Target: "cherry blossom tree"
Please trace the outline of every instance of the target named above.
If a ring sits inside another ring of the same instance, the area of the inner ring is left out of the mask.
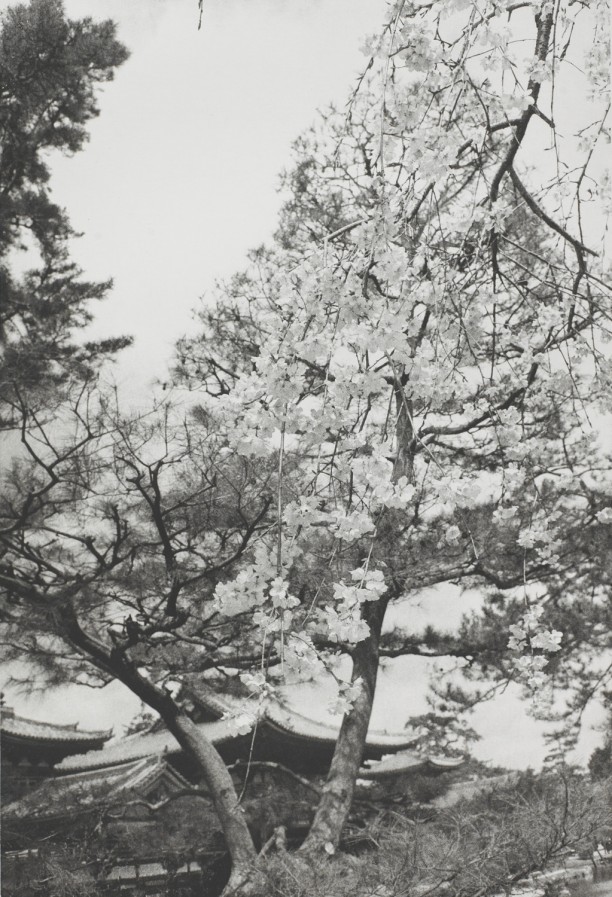
[[[277,527],[248,573],[217,588],[218,608],[226,616],[257,606],[262,641],[276,641],[287,665],[322,663],[321,641],[352,655],[353,677],[339,689],[346,712],[326,788],[303,851],[335,850],[350,802],[370,715],[381,649],[381,633],[387,605],[426,585],[457,580],[520,592],[505,634],[510,652],[503,669],[535,692],[545,687],[564,637],[547,608],[562,582],[582,590],[601,553],[611,519],[609,461],[600,444],[600,421],[608,409],[610,366],[606,345],[610,298],[602,256],[606,176],[603,161],[607,118],[606,15],[603,5],[394,3],[386,27],[365,45],[370,60],[344,115],[330,115],[298,144],[298,163],[285,181],[291,192],[274,247],[253,253],[250,267],[202,311],[203,334],[179,346],[179,375],[209,394],[202,404],[212,412],[221,395],[234,447],[247,458],[278,458]],[[396,650],[426,654],[426,646],[408,638]],[[567,115],[567,91],[581,100]],[[467,642],[464,657],[477,651]]]
[[[185,422],[171,407],[151,425],[126,421],[83,391],[64,412],[63,438],[21,407],[23,456],[6,478],[0,576],[5,601],[3,617],[16,650],[28,643],[48,671],[91,671],[90,685],[117,678],[158,714],[199,766],[213,796],[234,866],[227,894],[259,893],[256,853],[226,767],[168,686],[196,658],[199,672],[216,665],[242,670],[246,686],[265,696],[274,686],[271,668],[286,678],[332,670],[341,653],[352,658],[351,678],[338,680],[338,707],[344,714],[333,762],[301,857],[322,857],[337,850],[363,752],[381,656],[453,654],[471,661],[495,649],[502,673],[540,691],[568,637],[554,622],[554,594],[563,582],[604,588],[594,574],[611,515],[609,462],[598,440],[599,420],[609,409],[610,364],[605,341],[610,302],[601,250],[605,72],[606,28],[604,4],[506,4],[435,1],[419,5],[395,1],[381,33],[367,42],[368,64],[344,115],[331,113],[298,147],[298,165],[285,177],[290,193],[275,244],[252,255],[250,268],[202,314],[203,333],[179,346],[180,376],[197,392],[198,412]],[[464,631],[462,639],[382,633],[387,607],[423,587],[451,581],[482,584],[521,602],[488,634],[482,627]],[[564,118],[563,96],[570,88],[580,100],[576,125]]]

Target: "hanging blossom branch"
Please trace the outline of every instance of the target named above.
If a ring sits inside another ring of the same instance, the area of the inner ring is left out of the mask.
[[[596,210],[591,229],[583,227],[585,200],[604,208],[603,178],[607,82],[605,9],[598,0],[582,7],[561,3],[473,4],[464,0],[442,0],[428,4],[393,3],[387,26],[365,44],[370,59],[350,99],[348,115],[327,115],[300,146],[299,183],[283,215],[279,244],[254,256],[253,268],[222,292],[219,307],[205,313],[205,358],[196,339],[180,347],[191,386],[224,375],[223,407],[231,443],[245,458],[271,459],[283,433],[282,505],[282,564],[271,538],[264,536],[241,573],[216,588],[219,615],[254,613],[268,646],[282,637],[288,670],[318,669],[317,641],[347,651],[368,637],[365,606],[443,580],[444,570],[523,595],[524,611],[509,645],[519,656],[514,674],[538,689],[560,640],[532,586],[582,570],[589,556],[589,532],[605,524],[579,495],[575,471],[588,478],[610,467],[589,441],[590,418],[605,406],[610,373],[600,346],[608,336],[611,296],[600,248],[603,220]],[[562,99],[569,84],[585,98],[576,123],[568,123]],[[189,377],[189,351],[198,363]]]

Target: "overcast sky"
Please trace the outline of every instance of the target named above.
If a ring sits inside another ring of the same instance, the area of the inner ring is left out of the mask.
[[[191,327],[191,311],[218,280],[240,269],[248,249],[265,241],[274,229],[280,200],[276,192],[280,170],[289,163],[291,142],[314,118],[316,109],[332,102],[341,104],[365,60],[359,49],[364,35],[376,31],[385,13],[386,0],[205,0],[202,28],[197,30],[197,0],[64,0],[70,17],[112,18],[117,22],[119,36],[133,54],[101,96],[101,117],[91,125],[91,139],[85,150],[72,158],[53,158],[52,183],[57,201],[66,206],[76,229],[85,233],[75,244],[73,254],[90,278],[114,278],[112,297],[99,308],[93,331],[97,337],[125,333],[135,336],[135,346],[123,353],[115,375],[133,404],[146,404],[153,380],[164,378],[175,340]],[[475,751],[481,758],[511,766],[540,765],[545,752],[538,725],[528,718],[514,691],[510,691],[476,716],[483,739]],[[102,693],[67,689],[25,702],[8,694],[24,715],[63,722],[80,721],[83,727],[122,726],[138,709],[138,703],[122,686],[112,685]],[[375,712],[375,725],[396,728],[412,713],[423,712],[425,672],[422,660],[408,658],[383,675]],[[410,612],[416,629],[427,619],[425,605],[438,620],[441,613],[450,625],[475,599],[460,600],[458,590],[450,587]],[[587,757],[597,737],[590,732],[583,743],[581,758]]]
[[[387,5],[380,0],[205,0],[201,31],[197,30],[197,0],[64,0],[70,16],[110,17],[118,23],[120,37],[133,53],[102,97],[100,118],[91,126],[91,141],[84,153],[54,161],[52,182],[57,199],[69,209],[74,226],[85,234],[74,246],[74,255],[90,275],[116,280],[112,297],[98,313],[95,334],[133,333],[136,346],[120,360],[118,375],[138,401],[151,378],[163,378],[176,339],[191,327],[191,311],[218,279],[230,275],[242,266],[247,250],[266,240],[274,229],[280,200],[276,191],[280,170],[289,163],[291,142],[312,122],[317,109],[331,102],[342,103],[365,58],[359,50],[364,34],[377,30]]]

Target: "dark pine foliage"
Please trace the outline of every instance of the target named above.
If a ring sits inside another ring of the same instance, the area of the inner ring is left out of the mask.
[[[91,320],[91,302],[105,297],[111,283],[87,281],[69,256],[69,241],[75,235],[65,211],[52,200],[48,159],[55,150],[70,155],[82,149],[88,138],[87,125],[98,113],[97,93],[100,85],[112,79],[116,68],[127,59],[128,51],[116,38],[113,21],[67,20],[60,0],[33,0],[28,4],[13,6],[0,14],[0,365],[1,426],[14,425],[16,408],[32,408],[47,403],[64,382],[90,376],[97,362],[130,342],[123,338],[79,345],[74,334]]]

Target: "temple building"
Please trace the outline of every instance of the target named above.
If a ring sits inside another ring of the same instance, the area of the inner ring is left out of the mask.
[[[42,780],[52,775],[54,768],[67,757],[100,749],[111,737],[113,731],[92,731],[80,730],[77,725],[61,725],[31,720],[17,715],[11,707],[1,706],[0,711],[0,742],[2,771],[1,784],[1,794],[3,806],[38,786]]]
[[[5,709],[2,720],[3,776],[6,797],[3,812],[5,872],[13,882],[32,872],[43,844],[46,852],[59,840],[76,845],[85,835],[96,842],[95,861],[79,860],[78,875],[88,875],[93,889],[110,894],[166,894],[160,883],[172,874],[178,882],[208,882],[205,892],[218,893],[227,870],[224,843],[211,800],[194,764],[160,721],[135,734],[111,740],[110,732],[84,732],[75,727],[42,724],[22,718]],[[308,829],[317,795],[330,763],[341,722],[322,723],[305,716],[280,699],[268,698],[263,706],[257,698],[242,694],[220,693],[202,682],[185,690],[181,700],[196,724],[217,749],[232,772],[256,845],[262,845],[280,824],[286,827],[289,839],[298,842]],[[399,732],[369,731],[357,790],[369,801],[394,789],[402,791],[403,784],[418,775],[430,778],[460,766],[461,760],[429,756],[416,750],[420,733],[408,729]]]

